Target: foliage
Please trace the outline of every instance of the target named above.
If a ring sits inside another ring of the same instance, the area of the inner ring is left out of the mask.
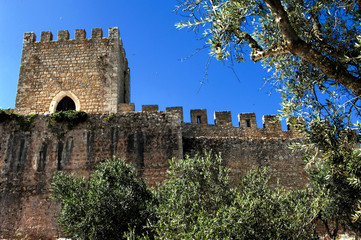
[[[230,188],[230,180],[228,174],[229,170],[221,166],[223,160],[218,156],[213,159],[208,155],[204,158],[199,156],[177,160],[174,159],[170,161],[170,168],[168,172],[169,179],[164,182],[156,192],[156,194],[159,204],[156,210],[159,221],[156,224],[156,231],[161,239],[185,239],[193,237],[198,239],[201,238],[202,231],[207,232],[199,221],[199,218],[205,218],[202,220],[207,220],[215,215],[221,206],[230,205],[235,196],[234,190]]]
[[[56,122],[61,123],[63,122],[67,123],[68,129],[71,129],[80,123],[81,123],[86,121],[88,116],[87,113],[86,113],[82,111],[68,110],[66,111],[59,111],[52,114],[51,115],[50,117],[53,122]]]
[[[298,147],[302,148],[305,152],[305,157],[310,178],[315,190],[322,194],[320,198],[324,204],[319,210],[319,219],[323,222],[330,237],[336,238],[338,230],[343,229],[351,230],[358,234],[361,234],[361,219],[354,217],[359,205],[359,199],[361,199],[361,154],[360,149],[354,147],[358,142],[356,132],[346,127],[343,119],[334,117],[326,120],[314,118],[309,128],[304,127],[303,130],[305,134],[304,142],[300,143]],[[331,226],[334,227],[332,231]]]
[[[307,113],[306,123],[312,120],[315,115],[320,117],[331,116],[335,110],[340,112],[346,119],[350,117],[360,117],[361,75],[361,59],[360,55],[361,35],[360,1],[352,0],[326,1],[300,0],[181,0],[176,11],[184,14],[186,20],[176,25],[181,28],[187,27],[197,32],[203,29],[203,34],[210,49],[210,53],[218,59],[243,62],[245,53],[250,52],[250,56],[253,61],[261,60],[266,68],[273,73],[268,80],[277,87],[282,94],[282,118],[295,115],[302,116]]]
[[[143,227],[148,219],[153,219],[147,206],[153,199],[151,192],[148,190],[144,180],[138,177],[132,165],[126,164],[121,160],[113,158],[113,160],[108,160],[98,165],[95,171],[88,180],[83,177],[79,178],[59,172],[55,175],[51,187],[51,196],[61,203],[61,213],[58,219],[59,223],[70,236],[75,239],[123,239],[123,234],[128,231],[129,226],[134,228],[136,233],[141,234],[147,230]]]
[[[360,2],[355,0],[323,1],[308,0],[304,1],[296,0],[181,0],[176,10],[185,16],[186,20],[176,25],[181,28],[187,27],[197,32],[203,29],[203,35],[210,49],[210,53],[218,59],[228,59],[235,60],[240,62],[244,60],[244,54],[250,50],[250,56],[253,61],[263,60],[265,66],[274,72],[274,79],[284,83],[299,83],[299,91],[293,93],[305,95],[308,89],[319,86],[323,89],[336,85],[342,86],[339,90],[349,89],[357,96],[361,96],[361,63],[359,55],[360,51]]]
[[[9,111],[7,111],[0,109],[0,122],[3,122],[7,120],[10,120],[16,117],[17,115],[13,113],[12,113]]]
[[[361,37],[361,1],[352,0],[326,1],[298,0],[181,0],[177,11],[185,14],[187,20],[177,25],[182,28],[188,27],[197,32],[202,29],[212,55],[219,59],[243,61],[245,52],[249,51],[252,61],[262,61],[264,66],[273,74],[268,81],[275,85],[282,94],[282,102],[281,117],[302,116],[305,120],[306,126],[299,126],[303,133],[305,140],[297,146],[304,150],[310,176],[314,189],[323,200],[324,204],[318,216],[328,228],[331,224],[337,228],[344,227],[360,233],[361,199],[361,179],[359,151],[354,149],[358,140],[352,132],[352,128],[360,131],[361,125],[353,126],[354,122],[360,118],[361,74],[361,59],[360,55]],[[335,239],[337,232],[330,230],[328,234]]]
[[[278,186],[275,188],[270,188],[270,177],[267,169],[263,168],[251,171],[243,178],[240,193],[237,199],[229,212],[230,218],[238,220],[228,226],[230,232],[236,234],[231,238],[244,239],[314,239],[314,222],[319,208],[321,204],[317,195],[311,189],[299,190],[289,190],[287,191],[283,188]]]
[[[171,160],[167,179],[162,185],[150,192],[143,181],[138,177],[132,167],[117,159],[100,164],[90,179],[79,178],[59,172],[54,178],[52,185],[52,197],[61,202],[61,213],[58,221],[63,228],[73,239],[314,239],[313,233],[315,217],[321,204],[317,195],[312,190],[287,190],[272,186],[267,168],[260,168],[248,172],[239,184],[232,183],[229,176],[229,169],[222,166],[223,162],[220,156],[212,156],[207,153],[205,157],[198,156],[177,160]]]
[[[168,175],[169,179],[155,192],[159,202],[156,208],[157,221],[153,226],[156,239],[312,239],[312,222],[317,212],[318,203],[310,191],[287,191],[281,188],[271,189],[267,169],[258,169],[251,171],[244,177],[240,186],[231,186],[229,175],[229,169],[222,167],[222,159],[218,156],[211,158],[209,154],[205,157],[196,156],[192,158],[187,157],[183,160],[176,161],[172,160]]]
[[[11,112],[8,110],[4,110],[0,109],[0,122],[6,122],[4,121],[15,120],[19,125],[21,130],[22,129],[24,131],[29,131],[31,127],[31,125],[33,121],[38,115],[36,114],[22,115]]]

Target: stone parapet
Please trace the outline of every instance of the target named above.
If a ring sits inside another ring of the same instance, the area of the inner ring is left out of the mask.
[[[207,110],[205,109],[193,109],[195,110],[191,110],[190,115],[191,113],[191,123],[206,125],[208,124],[207,114]]]
[[[40,42],[47,42],[54,41],[53,38],[53,33],[49,31],[42,31],[41,33],[41,37]],[[68,30],[60,30],[58,31],[57,40],[55,41],[59,41],[70,40],[69,37],[70,36]],[[103,30],[100,28],[94,28],[93,30],[92,28],[91,38],[88,39],[103,39]],[[108,38],[116,39],[120,37],[119,30],[117,27],[110,27],[108,31]],[[24,42],[28,43],[32,43],[36,42],[36,37],[35,33],[31,32],[27,32],[25,33],[24,34]],[[86,36],[86,31],[83,29],[76,29],[75,32],[75,36],[74,40],[83,40],[87,39]]]
[[[158,111],[158,105],[142,105],[142,111],[145,112]]]
[[[134,103],[121,103],[119,104],[118,105],[118,113],[134,112],[135,111],[135,107]]]
[[[219,111],[214,113],[214,121],[215,125],[221,125],[232,126],[231,112],[229,111]]]

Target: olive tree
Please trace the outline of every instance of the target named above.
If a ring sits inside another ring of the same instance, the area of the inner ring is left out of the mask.
[[[361,180],[360,155],[355,146],[359,140],[357,134],[353,129],[360,130],[360,124],[353,125],[360,118],[361,74],[361,58],[360,54],[361,38],[361,0],[341,0],[337,1],[321,0],[181,0],[176,10],[187,18],[176,26],[180,28],[188,27],[197,32],[202,32],[210,49],[210,54],[220,60],[243,61],[247,52],[250,56],[250,60],[259,61],[271,72],[268,81],[276,86],[282,94],[281,117],[302,116],[305,120],[306,125],[297,127],[303,132],[305,140],[297,146],[304,150],[306,162],[314,188],[320,192],[320,196],[333,207],[321,207],[319,216],[328,229],[329,225],[337,226],[333,231],[329,230],[328,234],[333,238],[337,234],[336,230],[344,226],[359,233],[361,211],[360,202]]]
[[[137,235],[141,235],[147,231],[145,227],[147,221],[153,218],[149,206],[153,200],[153,196],[151,192],[147,187],[143,179],[137,176],[137,173],[132,166],[119,159],[115,159],[105,161],[98,165],[92,176],[88,179],[83,177],[77,178],[73,175],[62,172],[58,172],[54,177],[51,187],[51,196],[61,204],[61,212],[58,221],[64,231],[70,235],[73,239],[123,239],[123,235],[130,229],[134,229]]]

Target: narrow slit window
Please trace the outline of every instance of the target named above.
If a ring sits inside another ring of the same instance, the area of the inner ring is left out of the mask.
[[[247,119],[246,122],[246,126],[247,128],[251,127],[251,124],[249,119]]]
[[[197,116],[197,123],[200,124],[201,122],[201,116]]]

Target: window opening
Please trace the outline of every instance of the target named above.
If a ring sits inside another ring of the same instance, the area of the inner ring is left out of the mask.
[[[246,122],[246,127],[249,127],[247,128],[251,127],[251,124],[249,119],[247,119]]]
[[[199,116],[197,116],[197,122],[198,124],[201,123],[201,117]]]
[[[63,111],[72,110],[76,110],[76,107],[74,102],[70,97],[66,96],[58,103],[56,110],[57,111]]]

